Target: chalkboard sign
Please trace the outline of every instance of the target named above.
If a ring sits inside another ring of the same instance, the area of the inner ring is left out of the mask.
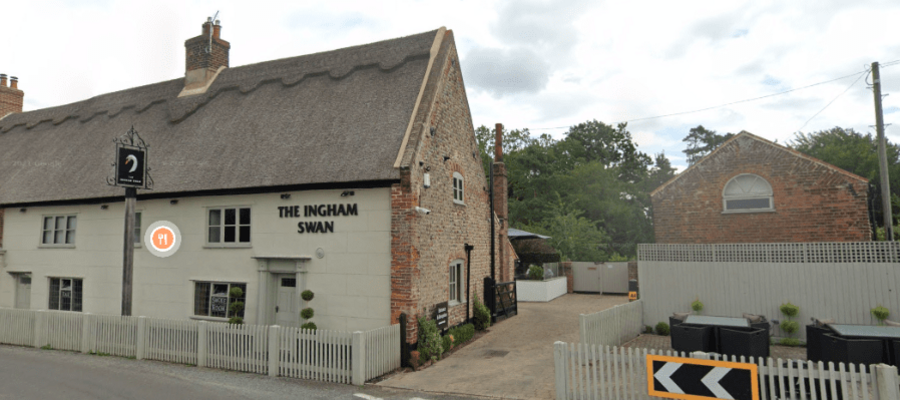
[[[228,297],[211,297],[211,311],[214,313],[225,313],[227,308],[228,302]]]
[[[438,329],[441,330],[447,329],[448,325],[448,318],[449,314],[448,309],[448,302],[444,302],[436,304],[432,316],[436,323]]]

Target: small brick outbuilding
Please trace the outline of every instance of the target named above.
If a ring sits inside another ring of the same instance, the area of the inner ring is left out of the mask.
[[[824,162],[746,132],[741,132],[708,155],[651,193],[656,243],[748,243],[771,242],[850,242],[871,240],[872,233],[867,204],[868,180]]]

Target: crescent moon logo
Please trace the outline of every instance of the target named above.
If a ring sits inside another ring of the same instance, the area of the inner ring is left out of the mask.
[[[135,172],[138,166],[137,163],[137,159],[135,155],[128,155],[126,158],[125,164],[127,165],[129,162],[133,162],[133,165],[129,171],[129,173],[131,173]]]

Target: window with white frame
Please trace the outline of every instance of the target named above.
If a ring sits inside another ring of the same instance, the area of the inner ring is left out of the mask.
[[[764,179],[758,175],[750,174],[740,174],[728,181],[723,191],[723,212],[728,213],[742,213],[753,212],[774,211],[773,198],[773,191],[771,185]]]
[[[234,316],[243,317],[244,313],[243,309],[235,315],[231,309],[231,305],[235,302],[240,302],[244,303],[246,309],[246,283],[214,282],[195,282],[195,300],[194,315],[199,316],[227,318],[234,317]],[[232,288],[241,288],[241,296],[235,297],[230,296]]]
[[[54,310],[71,311],[82,312],[83,283],[82,279],[76,278],[50,278],[49,309]]]
[[[207,240],[208,244],[226,246],[230,245],[243,246],[249,246],[251,241],[250,220],[250,207],[235,207],[233,208],[210,208],[208,211],[208,235]]]
[[[41,245],[46,246],[67,246],[72,247],[75,243],[75,236],[77,221],[75,215],[55,215],[53,216],[44,216],[43,220]]]
[[[460,173],[454,172],[452,177],[453,187],[453,202],[459,204],[464,204],[464,192],[463,177]]]
[[[463,260],[455,260],[450,264],[449,271],[450,278],[449,280],[450,284],[449,291],[450,294],[449,303],[460,303],[465,302],[465,284],[463,272]]]

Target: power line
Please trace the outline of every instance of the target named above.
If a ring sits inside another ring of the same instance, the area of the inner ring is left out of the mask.
[[[801,87],[757,97],[740,100],[700,109],[673,113],[647,117],[638,118],[615,122],[609,125],[616,125],[620,123],[628,123],[636,121],[648,120],[680,115],[695,113],[719,108],[741,103],[750,102],[767,98],[781,95],[833,82],[862,74],[868,72],[868,70],[864,70],[836,78],[816,83]],[[529,130],[545,130],[567,128],[571,127],[571,125],[566,126],[535,128]],[[896,60],[880,65],[884,67],[900,64],[900,60]]]
[[[862,78],[864,74],[860,73],[856,80],[843,91],[835,97],[827,104],[820,110],[807,120],[797,131],[799,132],[813,119],[826,109],[840,97],[845,93],[852,87]],[[869,75],[865,74],[867,76]]]

